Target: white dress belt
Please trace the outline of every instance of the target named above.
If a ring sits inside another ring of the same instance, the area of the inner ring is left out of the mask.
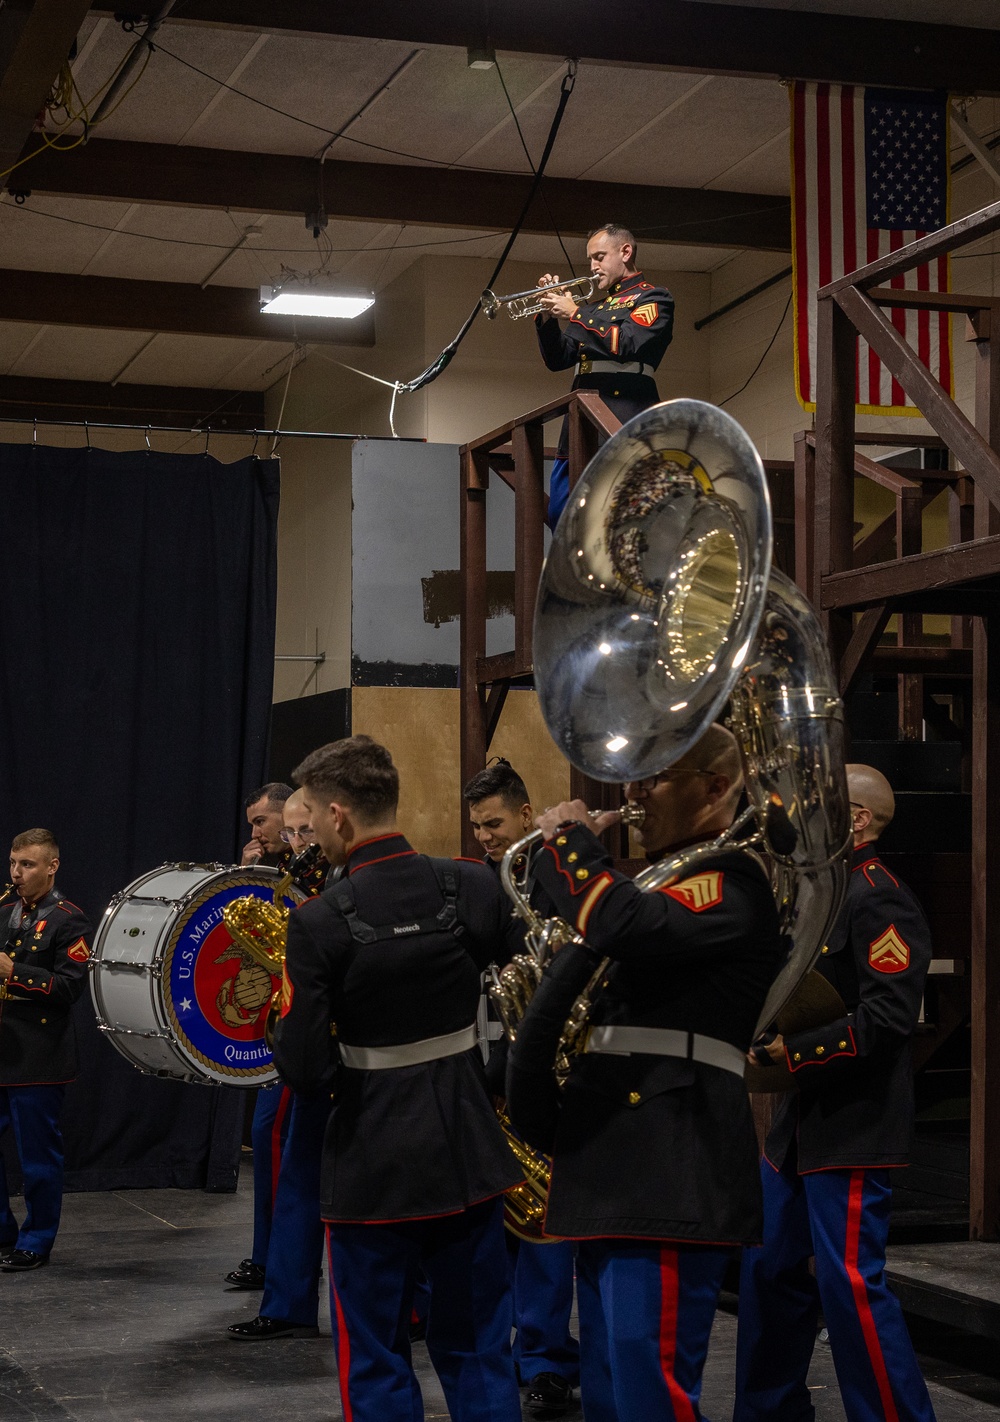
[[[714,1066],[743,1078],[746,1062],[744,1053],[732,1044],[713,1038],[680,1030],[620,1025],[603,1025],[591,1027],[584,1050],[588,1053],[627,1055],[635,1053],[680,1058]]]
[[[477,1026],[473,1024],[458,1031],[406,1044],[367,1047],[355,1046],[340,1042],[339,1047],[341,1060],[349,1069],[380,1070],[416,1065],[460,1054],[477,1046]]]
[[[581,369],[582,362],[578,362],[575,368],[575,374],[586,374],[597,373],[654,375],[653,367],[649,366],[642,362],[621,362],[603,359],[594,359],[588,361],[584,370]]]

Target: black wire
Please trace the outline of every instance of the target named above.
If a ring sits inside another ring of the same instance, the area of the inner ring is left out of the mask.
[[[535,166],[507,88],[498,59],[495,59],[495,66],[500,83],[523,149],[532,173],[536,171]],[[541,195],[553,232],[566,259],[572,276],[576,276],[575,267],[556,224],[550,207],[546,190],[542,186]]]
[[[750,375],[741,387],[723,400],[719,402],[719,408],[723,407],[745,390],[759,371],[764,361],[772,348],[783,325],[792,301],[792,291],[790,290],[786,305],[776,328],[767,346]]]
[[[517,176],[517,170],[486,169],[447,160],[432,158],[362,140],[342,130],[331,129],[273,105],[225,82],[157,43],[152,43],[150,49],[162,53],[176,62],[226,90],[277,115],[310,128],[316,132],[379,152],[412,160],[428,165],[482,172],[504,172]]]
[[[509,255],[538,191],[571,94],[575,85],[577,65],[571,60],[562,82],[559,101],[534,178],[524,204],[502,253],[487,283],[487,288],[492,288]],[[480,297],[456,336],[424,371],[412,381],[396,386],[399,392],[414,393],[437,378],[448,366],[472,325],[483,305]]]
[[[232,244],[201,242],[189,239],[178,239],[141,232],[135,232],[93,223],[29,207],[25,204],[3,202],[0,192],[0,210],[11,212],[19,212],[45,219],[76,225],[125,238],[132,238],[230,252]],[[505,234],[499,231],[465,238],[454,237],[410,244],[370,247],[343,247],[331,248],[332,253],[350,253],[417,250],[428,247],[495,240]],[[242,250],[254,253],[292,254],[310,254],[315,248],[267,247],[248,247]]]

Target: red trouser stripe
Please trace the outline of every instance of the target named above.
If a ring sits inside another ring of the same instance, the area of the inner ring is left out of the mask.
[[[660,1337],[660,1354],[661,1368],[671,1401],[675,1422],[695,1422],[695,1415],[689,1396],[677,1380],[675,1374],[680,1283],[678,1253],[677,1249],[664,1247],[660,1252],[661,1302]]]
[[[291,1090],[287,1087],[282,1087],[281,1098],[272,1124],[271,1141],[271,1163],[272,1183],[271,1196],[272,1212],[274,1207],[278,1186],[280,1171],[282,1148],[281,1132],[284,1120],[292,1095]]]
[[[350,1353],[350,1342],[342,1307],[334,1279],[330,1230],[328,1225],[326,1230],[327,1246],[327,1258],[335,1316],[334,1321],[337,1338],[336,1350],[339,1385],[343,1416],[343,1422],[353,1422],[353,1410],[349,1393]]]
[[[864,1340],[877,1385],[886,1422],[899,1422],[877,1329],[868,1298],[865,1282],[858,1266],[862,1209],[865,1174],[864,1170],[851,1171],[845,1246],[845,1267],[850,1282]]]

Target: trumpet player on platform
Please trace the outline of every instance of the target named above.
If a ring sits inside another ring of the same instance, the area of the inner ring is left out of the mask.
[[[575,368],[572,389],[594,390],[622,423],[661,400],[653,376],[672,338],[674,303],[671,293],[646,281],[636,266],[636,239],[629,229],[614,222],[593,230],[588,239],[587,260],[598,287],[591,301],[579,304],[563,290],[539,298],[547,311],[534,317],[540,349],[545,365],[553,371]],[[550,483],[548,522],[553,530],[568,497],[568,425],[564,419]],[[548,273],[539,278],[539,286],[559,284],[559,275]]]
[[[527,1031],[562,1019],[567,985],[569,1003],[601,957],[610,959],[582,1053],[574,1058],[554,1127],[546,1232],[578,1241],[577,1280],[580,1328],[581,1398],[587,1422],[691,1422],[697,1418],[702,1375],[717,1299],[731,1248],[761,1239],[761,1201],[756,1140],[743,1078],[745,1052],[783,954],[775,903],[765,873],[752,857],[727,847],[712,852],[655,892],[644,892],[616,869],[596,834],[615,818],[611,813],[589,820],[585,805],[576,800],[548,810],[535,821],[546,839],[534,869],[536,880],[587,944],[562,947],[547,969],[511,1049],[507,1100],[516,1126],[526,1119],[515,1107],[518,1096],[529,1107],[552,1064],[551,1042]],[[740,755],[732,734],[717,724],[669,769],[627,786],[627,798],[646,809],[639,840],[651,862],[714,839],[733,822],[742,784]]]

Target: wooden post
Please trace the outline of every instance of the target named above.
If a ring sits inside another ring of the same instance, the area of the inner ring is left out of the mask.
[[[815,547],[810,595],[816,609],[821,608],[821,580],[830,573],[848,570],[852,567],[854,490],[855,372],[856,335],[853,327],[833,297],[824,297],[817,302],[817,389],[815,481]],[[852,634],[852,614],[838,611],[824,614],[833,657],[837,663]]]
[[[922,490],[906,488],[897,492],[896,507],[896,548],[897,558],[922,552]],[[898,676],[898,738],[905,740],[921,740],[923,733],[923,676],[911,673]],[[901,646],[915,646],[922,642],[923,619],[920,613],[903,612],[898,615],[897,644]]]
[[[512,435],[515,487],[515,661],[518,672],[526,672],[531,668],[533,619],[544,553],[544,485],[543,466],[544,450],[542,422],[515,425]]]
[[[813,575],[815,524],[815,448],[806,431],[798,431],[794,437],[795,583],[810,599],[815,596]]]
[[[485,765],[488,744],[486,702],[478,680],[478,659],[485,655],[487,611],[486,586],[486,492],[489,480],[488,455],[482,450],[463,450],[461,458],[460,519],[461,620],[460,627],[460,750],[461,786]],[[462,799],[459,804],[463,853],[476,857],[476,844]]]
[[[1000,1011],[1000,823],[1000,630],[997,619],[973,619],[971,1048],[970,1173],[970,1234],[973,1239],[996,1240],[1000,1231],[1000,1041],[997,1034]],[[994,449],[1000,449],[1000,331],[994,339],[992,312],[980,312],[973,325],[976,332],[976,427]],[[977,539],[1000,531],[1000,512],[988,501],[982,489],[976,487],[974,532]]]

